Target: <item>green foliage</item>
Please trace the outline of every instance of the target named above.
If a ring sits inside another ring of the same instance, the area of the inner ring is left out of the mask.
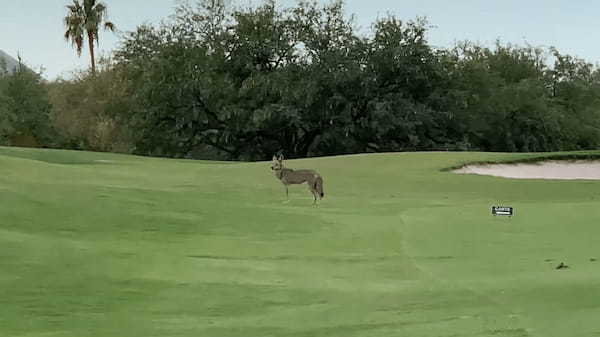
[[[354,121],[360,130],[358,138],[375,150],[381,151],[421,150],[442,147],[447,143],[448,115],[439,99],[448,82],[448,77],[437,54],[426,42],[427,21],[423,19],[412,22],[404,23],[393,16],[377,21],[374,26],[374,36],[368,45],[369,49],[366,66],[366,89],[364,94],[366,105]]]
[[[564,115],[565,133],[568,145],[567,149],[582,149],[597,148],[600,144],[600,70],[583,60],[560,54],[558,50],[551,49],[556,61],[549,77],[553,101]]]
[[[484,48],[473,44],[465,43],[458,46],[448,54],[454,64],[452,95],[457,98],[452,109],[463,126],[462,131],[474,149],[514,152],[570,150],[595,148],[599,143],[597,110],[599,106],[596,98],[600,93],[598,82],[594,82],[593,68],[584,62],[560,55],[556,50],[552,50],[552,55],[556,61],[554,67],[548,67],[547,62],[548,52],[538,48],[527,47],[525,48],[497,43],[495,49]]]
[[[51,115],[51,123],[60,135],[60,146],[64,148],[77,149],[85,149],[97,151],[124,152],[128,153],[132,151],[132,146],[130,142],[130,133],[134,131],[128,127],[126,120],[129,113],[133,108],[133,100],[129,95],[127,80],[123,77],[123,73],[107,59],[100,59],[100,69],[94,74],[87,72],[76,73],[71,80],[58,80],[48,85],[50,101],[53,107]]]
[[[275,152],[283,150],[288,158],[366,152],[430,150],[539,151],[592,149],[600,146],[600,73],[593,65],[554,50],[498,43],[490,48],[464,41],[451,49],[435,49],[426,41],[430,23],[424,18],[404,22],[391,15],[374,22],[370,35],[356,33],[353,18],[345,15],[343,0],[322,5],[315,1],[301,1],[289,8],[280,8],[271,0],[256,6],[234,9],[221,0],[199,0],[194,4],[182,2],[171,18],[158,26],[143,25],[125,35],[111,67],[119,70],[96,81],[91,76],[55,84],[53,92],[62,129],[73,147],[114,151],[115,147],[145,155],[215,159],[267,160]],[[118,128],[119,138],[106,131],[101,142],[92,134],[106,118]],[[114,91],[105,90],[114,79]]]
[[[13,73],[0,70],[0,144],[9,145],[32,146],[51,146],[53,142],[53,131],[50,125],[49,118],[51,107],[48,97],[48,92],[39,74],[33,72],[20,63]]]
[[[417,141],[411,134],[422,125],[435,124],[437,116],[425,105],[436,88],[437,78],[426,78],[430,74],[439,75],[436,57],[425,41],[425,21],[411,22],[405,27],[395,18],[379,21],[374,39],[359,38],[354,32],[352,21],[345,18],[341,0],[320,8],[316,3],[301,2],[294,9],[276,10],[274,2],[265,2],[262,6],[238,11],[230,11],[220,2],[202,2],[199,8],[181,7],[174,22],[157,28],[142,26],[128,36],[117,54],[118,59],[129,71],[136,97],[140,97],[140,108],[132,120],[141,132],[137,150],[142,153],[158,155],[189,156],[208,147],[215,149],[225,158],[248,159],[266,158],[281,148],[291,157],[365,151],[384,138],[380,147],[395,150],[432,145],[430,140]],[[419,69],[406,70],[407,64],[427,58]],[[412,117],[416,108],[421,113],[416,117]],[[427,130],[419,130],[423,138]],[[398,112],[398,104],[404,107]],[[211,31],[210,35],[199,33]]]

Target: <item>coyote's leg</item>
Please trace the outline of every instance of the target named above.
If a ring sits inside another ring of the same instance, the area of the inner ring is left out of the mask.
[[[313,201],[313,205],[315,205],[317,201],[317,192],[314,187],[314,182],[309,181],[307,182],[309,191],[310,191],[313,196],[314,200]]]
[[[290,202],[289,195],[288,186],[289,185],[285,184],[284,185],[286,192],[286,200],[285,200],[282,202],[286,204]]]

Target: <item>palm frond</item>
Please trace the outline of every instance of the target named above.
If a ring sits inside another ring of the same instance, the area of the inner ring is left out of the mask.
[[[99,45],[99,29],[101,25],[106,30],[115,31],[115,24],[107,20],[107,7],[103,2],[95,0],[72,0],[72,4],[66,6],[68,12],[66,17],[63,19],[66,30],[63,37],[74,46],[79,56],[81,55],[86,35],[89,40],[88,43],[92,44],[95,42]],[[94,69],[93,56],[92,58],[92,72]],[[93,55],[93,46],[90,45],[91,52]]]

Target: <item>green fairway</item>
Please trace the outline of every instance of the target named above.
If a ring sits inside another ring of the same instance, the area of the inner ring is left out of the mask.
[[[290,201],[286,203],[284,186],[271,173],[268,163],[228,163],[159,159],[99,153],[0,148],[0,336],[55,337],[117,336],[122,337],[218,337],[489,336],[600,336],[600,181],[561,181],[519,180],[456,174],[442,170],[469,162],[524,159],[535,156],[526,154],[440,153],[373,154],[285,161],[290,168],[315,168],[324,178],[325,197],[318,207],[312,206],[312,196],[306,186],[290,186]],[[515,206],[515,218],[494,218],[489,210],[492,205]],[[569,265],[570,269],[555,270],[560,261]]]

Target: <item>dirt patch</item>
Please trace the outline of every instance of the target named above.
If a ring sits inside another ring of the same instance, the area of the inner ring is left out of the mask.
[[[472,165],[467,165],[452,172],[463,174],[474,174],[519,179],[543,179],[566,180],[600,180],[600,161],[542,161],[544,162],[532,163],[502,164]]]

